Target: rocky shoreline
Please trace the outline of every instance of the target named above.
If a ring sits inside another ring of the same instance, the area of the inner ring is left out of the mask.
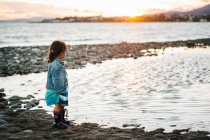
[[[0,139],[5,140],[26,140],[62,139],[68,139],[77,140],[81,139],[88,140],[96,139],[101,140],[167,140],[210,140],[209,132],[205,131],[190,131],[190,129],[174,130],[171,132],[165,132],[163,127],[152,131],[145,131],[145,128],[135,124],[123,124],[123,128],[112,127],[104,128],[98,124],[94,123],[87,123],[77,124],[72,121],[68,129],[64,130],[59,130],[51,127],[53,119],[51,115],[46,112],[39,104],[40,100],[36,99],[32,94],[25,97],[13,96],[7,97],[4,88],[0,88]],[[158,55],[156,51],[158,49],[164,50],[165,48],[172,47],[186,47],[190,48],[199,47],[205,48],[210,45],[210,39],[200,39],[196,40],[181,41],[169,42],[161,42],[139,43],[128,43],[124,42],[119,44],[109,44],[87,45],[80,45],[70,46],[66,60],[66,68],[73,69],[84,67],[88,63],[96,64],[109,59],[126,58],[133,58],[135,59],[142,56],[154,56]],[[30,47],[8,47],[0,48],[0,77],[9,76],[16,74],[22,74],[37,73],[47,71],[46,55],[48,46],[32,46]],[[149,50],[154,48],[154,51]],[[128,129],[129,126],[133,127]]]
[[[132,140],[179,140],[210,140],[209,132],[205,131],[190,131],[189,129],[175,130],[166,133],[163,128],[159,128],[155,130],[149,132],[145,131],[144,127],[140,127],[140,125],[124,124],[123,127],[132,126],[134,127],[129,129],[125,128],[125,129],[115,127],[103,128],[98,124],[94,123],[87,123],[77,124],[72,121],[68,129],[64,130],[60,130],[52,127],[52,123],[53,119],[51,115],[46,113],[45,109],[39,109],[31,110],[31,108],[39,105],[39,100],[34,99],[33,95],[29,95],[26,97],[13,96],[8,98],[4,92],[4,88],[0,88],[0,136],[1,140],[43,140],[48,139],[81,140]],[[26,103],[27,104],[33,104],[33,106],[27,107]]]
[[[159,42],[137,43],[129,43],[123,42],[119,44],[108,44],[86,45],[73,45],[69,47],[67,54],[66,63],[66,67],[69,69],[75,69],[83,67],[88,63],[94,63],[92,64],[100,63],[103,61],[110,59],[123,58],[133,58],[135,59],[142,56],[149,56],[158,55],[156,51],[158,49],[164,50],[165,48],[172,47],[187,47],[189,48],[210,46],[210,38],[206,39],[201,39],[184,41],[164,42]],[[10,76],[14,74],[22,74],[37,73],[47,71],[47,64],[46,59],[48,46],[35,46],[21,47],[15,46],[17,47],[6,47],[0,48],[0,77]],[[150,51],[149,49],[154,49],[154,51]]]

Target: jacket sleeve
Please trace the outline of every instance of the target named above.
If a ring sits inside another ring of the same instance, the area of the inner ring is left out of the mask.
[[[63,84],[61,82],[61,74],[60,76],[61,72],[60,74],[60,69],[58,65],[52,65],[51,69],[52,79],[53,85],[55,89],[55,90],[57,93],[61,93],[63,89]]]

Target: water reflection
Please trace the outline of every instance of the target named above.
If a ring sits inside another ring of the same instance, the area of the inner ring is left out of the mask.
[[[124,59],[108,60],[101,64],[91,65],[93,64],[88,64],[86,68],[75,70],[68,70],[68,72],[70,83],[70,104],[69,108],[70,112],[70,119],[76,120],[76,122],[94,122],[111,126],[117,126],[121,127],[123,123],[130,123],[141,124],[149,130],[161,127],[165,128],[169,131],[176,128],[188,128],[204,130],[210,130],[210,123],[209,119],[210,115],[210,95],[209,91],[210,85],[210,48],[206,49],[168,48],[164,52],[160,51],[158,56],[147,57],[143,57],[136,59]],[[38,92],[37,98],[43,98],[45,90],[44,87],[46,79],[46,73],[42,73],[38,74],[32,74],[21,76],[16,75],[11,77],[1,78],[0,79],[1,86],[5,88],[7,94],[13,95],[18,94],[22,96]],[[52,110],[52,107],[46,107],[47,110]],[[45,106],[44,101],[41,105]]]

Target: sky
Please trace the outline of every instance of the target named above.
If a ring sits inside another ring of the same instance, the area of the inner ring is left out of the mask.
[[[146,14],[150,14],[164,12],[174,10],[182,11],[186,11],[200,7],[201,7],[210,3],[210,0],[0,0],[0,20],[26,19],[29,18],[52,18],[70,16],[96,16],[100,15],[105,16],[134,16]]]

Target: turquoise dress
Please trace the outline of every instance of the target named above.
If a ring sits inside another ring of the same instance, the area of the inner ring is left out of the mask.
[[[68,106],[68,91],[63,92],[58,94],[58,93],[53,90],[47,89],[45,96],[45,99],[48,106],[50,106],[56,104],[60,104],[64,106]]]

